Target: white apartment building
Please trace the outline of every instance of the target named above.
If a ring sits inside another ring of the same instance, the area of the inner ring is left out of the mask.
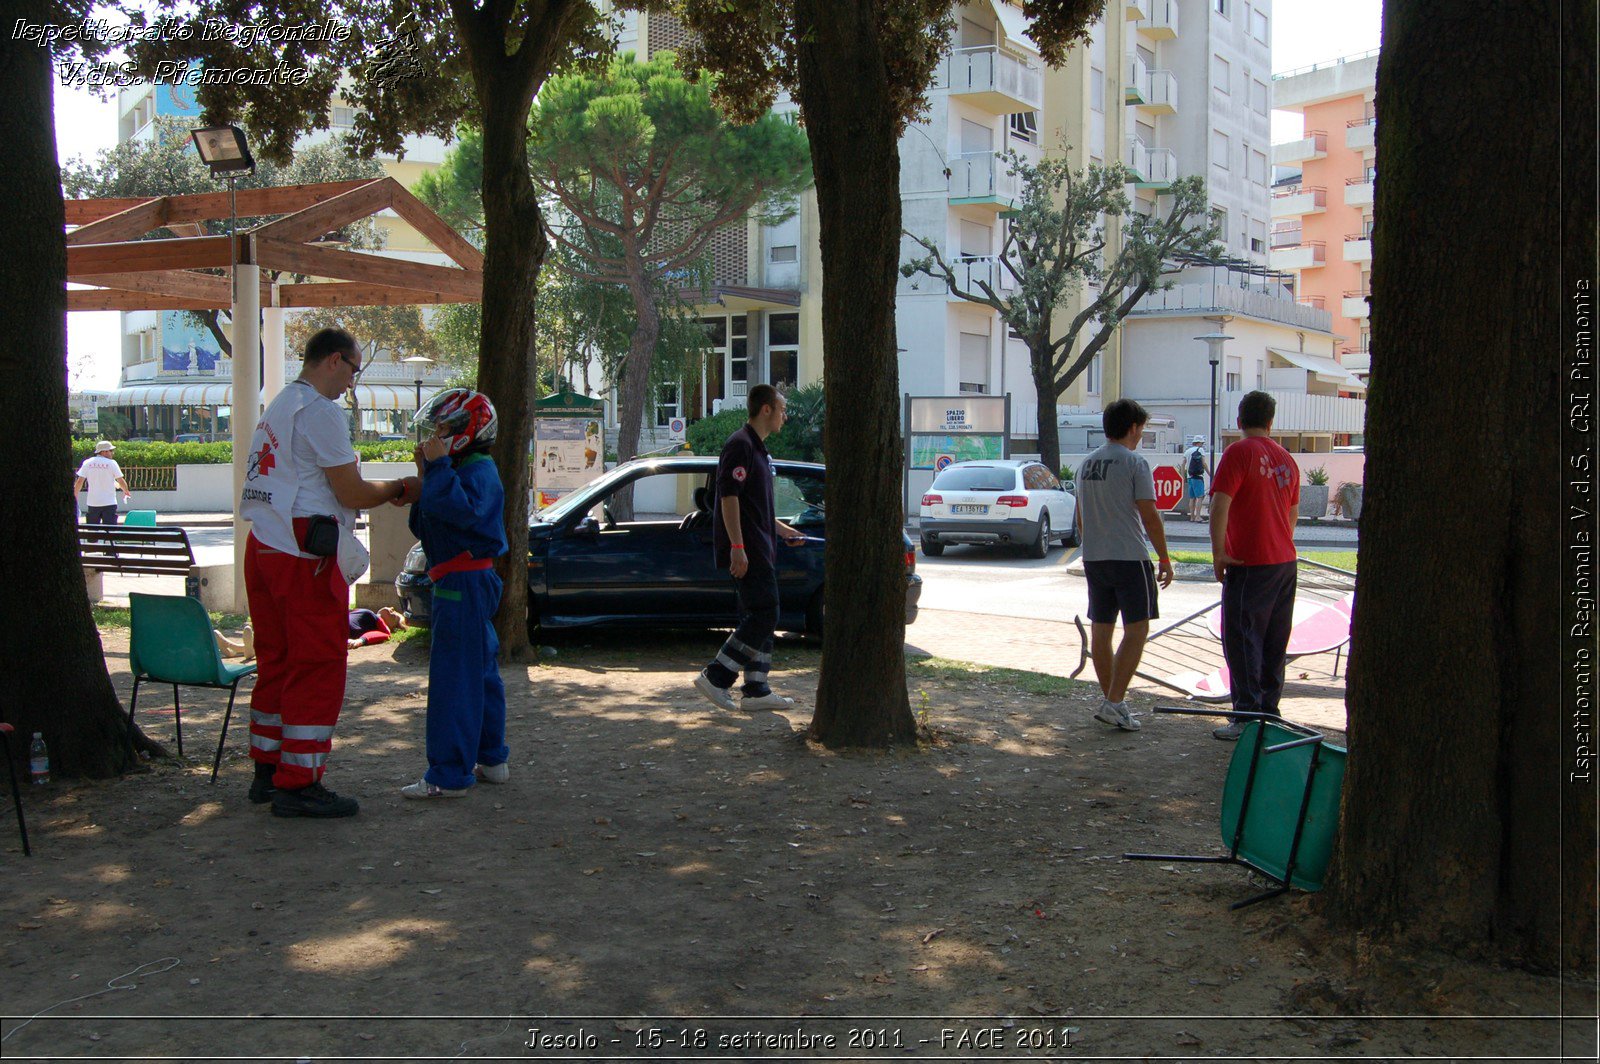
[[[119,409],[132,419],[133,435],[169,439],[181,433],[223,434],[231,400],[231,363],[209,331],[179,311],[123,311],[120,386],[99,401],[99,407]],[[419,391],[424,399],[447,382],[447,373],[435,367],[423,372],[419,390],[416,371],[387,357],[366,367],[355,393],[363,411],[364,427],[382,430],[400,427],[414,409]],[[156,117],[174,117],[198,124],[201,113],[192,89],[182,85],[144,84],[122,88],[118,94],[118,142],[149,141],[157,134]],[[385,237],[383,255],[442,265],[450,262],[393,211],[385,210],[374,218]],[[404,157],[378,156],[387,174],[408,186],[442,162],[447,147],[441,139],[430,137],[406,137]],[[330,112],[331,128],[305,135],[299,143],[303,148],[317,145],[354,126],[355,110],[336,97]],[[288,352],[285,380],[299,375],[298,359]]]

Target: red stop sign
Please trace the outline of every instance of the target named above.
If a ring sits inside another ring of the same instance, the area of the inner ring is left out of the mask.
[[[1185,480],[1176,468],[1169,466],[1158,466],[1153,471],[1156,507],[1160,510],[1171,510],[1181,501],[1184,495]]]

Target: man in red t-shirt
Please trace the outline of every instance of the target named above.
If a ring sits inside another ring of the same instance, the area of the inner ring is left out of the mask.
[[[1237,424],[1244,438],[1226,448],[1213,477],[1210,525],[1215,577],[1223,584],[1221,609],[1224,653],[1229,671],[1233,710],[1278,715],[1297,583],[1297,558],[1293,538],[1299,495],[1300,471],[1287,451],[1269,437],[1275,414],[1275,400],[1265,391],[1251,391],[1239,403]],[[1237,740],[1247,721],[1236,717],[1212,734],[1220,740]]]

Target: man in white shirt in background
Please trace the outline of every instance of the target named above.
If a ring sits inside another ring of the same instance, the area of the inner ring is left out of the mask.
[[[118,463],[113,458],[114,444],[102,439],[95,444],[94,455],[83,462],[77,473],[73,489],[74,497],[87,486],[88,494],[86,523],[112,525],[118,524],[116,492],[120,488],[126,500],[131,500],[131,493]]]
[[[321,782],[344,697],[348,646],[349,585],[336,546],[353,540],[357,511],[386,503],[408,503],[419,495],[418,478],[368,482],[361,475],[345,409],[334,402],[352,386],[362,366],[358,345],[349,332],[324,328],[307,341],[300,376],[283,389],[262,414],[251,443],[240,513],[253,523],[245,554],[245,575],[258,667],[251,703],[251,755],[257,771],[248,796],[256,804],[271,802],[274,816],[332,818],[357,814],[358,802],[325,789]],[[331,544],[319,544],[312,533],[314,517],[329,535]]]

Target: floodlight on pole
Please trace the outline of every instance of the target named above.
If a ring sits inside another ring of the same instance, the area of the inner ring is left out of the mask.
[[[425,355],[414,355],[401,360],[403,364],[412,365],[414,374],[416,411],[420,413],[422,404],[421,393],[423,378],[428,368],[434,364],[435,360]],[[419,422],[416,426],[417,439],[421,440],[421,426]]]
[[[1218,332],[1198,336],[1193,339],[1207,343],[1210,368],[1210,467],[1209,473],[1214,477],[1216,466],[1216,451],[1218,426],[1217,391],[1218,370],[1224,343],[1234,337]]]

